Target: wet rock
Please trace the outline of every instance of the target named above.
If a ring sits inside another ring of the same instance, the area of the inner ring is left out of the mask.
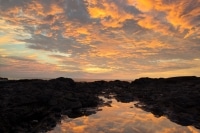
[[[66,110],[78,110],[84,106],[87,107],[93,106],[97,106],[99,100],[97,96],[90,94],[85,89],[83,93],[78,93],[75,91],[71,91],[76,87],[76,83],[72,79],[66,78],[59,78],[53,79],[48,81],[35,79],[33,80],[27,80],[27,79],[15,81],[7,81],[0,85],[0,97],[1,95],[0,101],[1,105],[0,112],[1,116],[0,125],[1,129],[0,129],[2,133],[17,132],[37,132],[46,131],[52,129],[56,124],[56,123],[60,121],[62,113]]]
[[[198,111],[200,108],[199,104],[200,94],[199,92],[200,78],[193,76],[184,77],[174,77],[165,79],[161,78],[157,79],[144,78],[138,79],[134,81],[131,83],[131,87],[132,91],[131,92],[137,100],[143,104],[143,106],[135,106],[141,108],[146,111],[152,112],[155,116],[159,117],[163,115],[167,117],[172,121],[184,126],[194,125],[197,129],[199,127],[197,126],[200,121],[200,120],[195,119],[200,115],[200,111]]]
[[[117,80],[108,82],[104,81],[86,82],[75,82],[71,79],[62,77],[60,78],[49,80],[41,80],[37,79],[29,80],[26,79],[22,80],[9,80],[0,82],[0,133],[21,132],[45,132],[52,129],[62,119],[62,115],[66,115],[71,118],[79,117],[85,115],[87,116],[95,113],[99,110],[87,110],[87,108],[102,106],[110,106],[110,102],[106,103],[98,97],[100,96],[111,97],[112,94],[117,101],[124,102],[131,102],[137,99],[138,103],[135,106],[149,112],[153,113],[156,117],[165,116],[169,118],[172,121],[185,126],[192,125],[195,127],[200,129],[199,125],[200,121],[200,78],[192,76],[187,77],[176,77],[164,79],[164,78],[153,79],[149,78],[140,78],[130,83],[125,81],[121,81]]]

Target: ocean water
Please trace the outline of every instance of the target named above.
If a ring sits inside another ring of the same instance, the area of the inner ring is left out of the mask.
[[[191,126],[182,126],[172,122],[165,117],[163,116],[158,118],[153,115],[152,113],[143,111],[143,110],[134,106],[136,102],[124,103],[118,102],[114,99],[108,99],[101,97],[105,100],[112,102],[110,106],[102,106],[97,109],[102,111],[98,111],[94,114],[88,116],[84,116],[72,119],[67,117],[68,116],[64,116],[63,120],[51,131],[47,132],[50,133],[200,133],[200,130],[197,129]]]

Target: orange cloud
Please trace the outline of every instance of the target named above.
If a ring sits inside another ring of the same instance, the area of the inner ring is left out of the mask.
[[[108,57],[112,58],[117,56],[120,55],[121,51],[113,49],[113,47],[103,47],[99,48],[99,47],[93,51],[91,51],[91,56],[97,56],[104,57]]]
[[[25,1],[20,5],[17,0],[10,4],[0,1],[1,5],[0,14],[2,19],[0,21],[0,40],[2,55],[5,56],[17,55],[28,59],[32,59],[49,64],[54,64],[54,68],[59,71],[66,72],[80,72],[93,75],[108,74],[112,77],[131,77],[130,73],[138,77],[146,74],[151,76],[164,74],[164,76],[175,75],[181,75],[183,71],[181,65],[186,66],[192,65],[195,67],[188,69],[184,69],[186,75],[197,74],[199,66],[194,66],[193,58],[199,57],[199,50],[198,39],[200,39],[200,32],[198,17],[200,11],[199,6],[200,0],[184,0],[180,1],[160,0],[96,0],[79,1],[73,0],[50,1],[46,3],[34,0],[33,2]],[[177,58],[189,60],[188,62],[184,60],[185,63],[177,62],[161,62],[164,60]],[[57,54],[60,52],[66,54],[66,57],[57,59],[47,56],[51,54]],[[152,60],[162,61],[158,63],[148,61]],[[37,56],[31,56],[36,53]],[[174,71],[181,69],[180,71]]]
[[[22,14],[22,9],[19,7],[14,7],[9,9],[8,9],[6,13],[7,14],[11,15],[12,16],[20,16],[21,12]]]
[[[136,6],[137,8],[145,12],[152,10],[154,7],[155,4],[156,6],[157,2],[158,1],[152,0],[127,0],[128,4]]]
[[[113,27],[111,28],[121,27],[123,26],[123,22],[124,22],[129,19],[132,19],[133,17],[133,15],[129,14],[122,10],[113,2],[108,3],[108,2],[103,0],[102,2],[102,6],[95,5],[96,3],[95,1],[90,7],[90,3],[89,6],[87,8],[89,13],[92,18],[97,18],[101,19],[101,24],[106,27]]]
[[[90,34],[87,28],[88,27],[80,27],[76,29],[78,33],[87,35]]]
[[[14,37],[10,35],[6,35],[4,36],[0,36],[0,45],[3,45],[1,44],[5,45],[6,43],[10,43],[14,41],[13,38]]]
[[[149,15],[145,15],[144,19],[140,19],[138,22],[138,26],[139,24],[140,26],[145,28],[151,30],[161,33],[164,35],[173,35],[173,34],[170,30],[170,26],[165,23],[164,25],[161,21],[160,23],[160,20],[156,19]]]
[[[93,65],[88,65],[84,67],[81,69],[85,72],[90,73],[97,73],[95,74],[102,73],[107,73],[112,71],[112,69],[110,68],[103,68]]]
[[[88,7],[89,13],[92,18],[103,18],[107,16],[107,14],[105,10],[98,7]]]
[[[51,8],[49,12],[48,13],[48,14],[53,15],[60,14],[64,12],[64,9],[59,6],[55,3],[53,4],[52,4],[50,8]]]
[[[145,46],[148,48],[156,49],[163,48],[167,48],[167,45],[160,41],[155,39],[156,40],[153,40],[149,42],[146,43],[149,43]]]
[[[159,12],[163,12],[165,13],[167,22],[174,26],[174,28],[178,29],[180,33],[183,33],[186,29],[187,31],[188,29],[191,34],[190,30],[198,25],[198,21],[195,20],[198,16],[200,12],[200,10],[198,7],[200,6],[200,2],[196,0],[190,0],[174,1],[170,1],[168,2],[160,0],[138,0],[134,2],[136,7],[140,10],[144,12],[155,12],[155,11]],[[140,20],[139,25],[143,26],[144,27],[156,30],[157,28],[157,31],[161,30],[161,26],[162,26],[166,27],[163,25],[161,25],[157,27],[154,25],[159,25],[159,23],[154,20],[154,23],[147,18],[144,20]],[[133,1],[134,0],[128,0],[129,4],[133,3]],[[147,24],[145,27],[145,22],[147,22]],[[190,35],[188,34],[185,36],[187,37]],[[163,33],[165,32],[160,31]]]
[[[27,4],[26,7],[26,9],[25,7],[23,11],[25,14],[29,14],[31,16],[43,16],[47,15],[45,14],[43,5],[38,1],[32,1],[32,2]]]

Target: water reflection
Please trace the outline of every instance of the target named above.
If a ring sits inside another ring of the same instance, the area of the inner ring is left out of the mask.
[[[54,130],[47,132],[50,133],[103,133],[200,133],[200,130],[190,126],[185,127],[172,122],[166,118],[165,117],[161,117],[157,118],[152,114],[148,112],[146,112],[139,108],[134,107],[135,102],[125,103],[118,102],[114,99],[110,99],[112,100],[111,106],[113,107],[106,106],[100,107],[98,108],[103,110],[99,111],[95,114],[88,116],[84,116],[72,119],[72,118],[65,117],[54,129]]]

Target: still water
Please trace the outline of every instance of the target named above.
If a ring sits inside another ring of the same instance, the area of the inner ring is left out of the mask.
[[[148,112],[146,112],[139,108],[137,108],[133,105],[137,102],[124,103],[118,102],[114,99],[109,100],[112,101],[111,106],[112,107],[108,106],[99,107],[100,111],[99,111],[95,114],[87,116],[83,116],[78,118],[70,119],[72,118],[65,117],[53,130],[48,132],[49,133],[200,133],[200,130],[197,129],[191,126],[182,126],[172,122],[165,117],[161,117],[157,118],[152,114]]]

